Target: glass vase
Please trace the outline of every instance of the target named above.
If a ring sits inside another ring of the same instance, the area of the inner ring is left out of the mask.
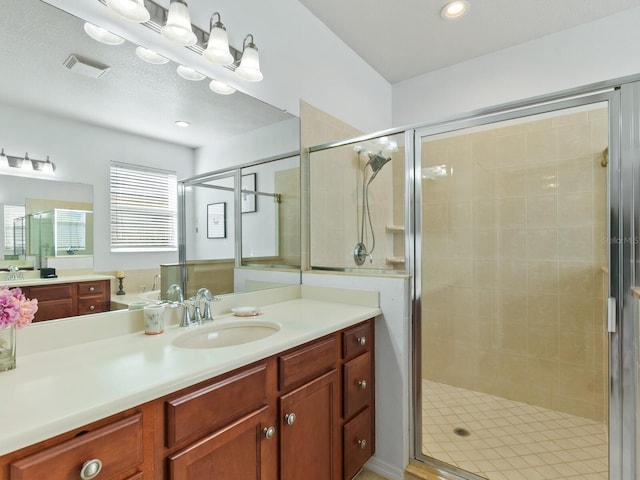
[[[16,365],[16,330],[13,325],[0,330],[0,372],[8,370],[15,369]]]

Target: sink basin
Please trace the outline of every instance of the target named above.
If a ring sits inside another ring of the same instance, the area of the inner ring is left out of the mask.
[[[159,290],[151,290],[153,291],[149,291],[139,294],[138,297],[142,300],[152,302],[159,300],[160,300],[161,296],[161,291]]]
[[[278,332],[280,328],[278,324],[266,322],[235,322],[223,325],[217,325],[213,324],[205,327],[200,327],[192,331],[187,332],[174,339],[172,343],[178,347],[202,349],[226,347],[238,345],[256,341],[270,336]]]

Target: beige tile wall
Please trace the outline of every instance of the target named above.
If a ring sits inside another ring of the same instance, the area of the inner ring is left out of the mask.
[[[281,201],[279,207],[279,239],[280,243],[279,248],[279,253],[282,259],[283,264],[291,266],[300,266],[300,168],[292,168],[285,170],[279,171],[275,173],[275,191],[280,193],[281,197]]]
[[[363,207],[363,172],[369,157],[364,153],[358,154],[351,145],[313,153],[310,157],[310,206],[311,234],[310,239],[311,267],[357,268],[353,258],[353,250],[360,236]],[[404,264],[394,264],[389,261],[395,255],[401,255],[402,235],[388,232],[387,227],[403,221],[404,209],[404,183],[395,179],[400,175],[404,178],[404,152],[401,150],[392,154],[391,163],[383,167],[368,188],[369,207],[375,236],[375,245],[372,262],[366,261],[362,268],[385,269],[404,269]],[[371,233],[365,233],[365,245],[370,252],[374,246]],[[368,179],[372,171],[367,167],[366,174]],[[369,232],[367,218],[364,232]]]
[[[602,152],[607,145],[607,110],[599,108],[423,143],[423,167],[446,165],[447,175],[423,180],[423,346],[423,377],[430,379],[599,420],[606,420],[606,339],[604,317],[603,267],[607,263],[606,224],[606,169],[601,166]]]

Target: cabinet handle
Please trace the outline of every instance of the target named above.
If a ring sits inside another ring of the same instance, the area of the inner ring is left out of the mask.
[[[93,305],[92,304],[89,308],[89,310],[93,311],[95,310],[95,306]]]
[[[364,346],[366,343],[366,336],[356,337],[356,341],[360,346]]]
[[[288,425],[293,425],[296,419],[296,417],[295,413],[290,413],[285,415],[285,421],[286,421]]]
[[[367,388],[367,384],[366,380],[359,380],[357,383],[358,387],[363,390],[365,390]]]
[[[95,287],[89,287],[89,291],[92,292],[96,291],[95,290]]]
[[[366,443],[367,443],[365,439],[361,439],[363,440],[357,440],[357,443],[358,445],[361,449],[365,449],[366,447]]]
[[[81,467],[80,476],[82,480],[90,480],[96,477],[100,472],[102,468],[102,462],[98,459],[93,459],[85,462]]]
[[[263,431],[266,439],[268,440],[272,439],[275,434],[275,428],[272,426],[268,427],[265,427]]]

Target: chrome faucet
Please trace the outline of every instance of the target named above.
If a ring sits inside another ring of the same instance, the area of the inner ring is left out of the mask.
[[[152,291],[158,290],[160,287],[159,283],[158,285],[158,280],[162,279],[160,274],[156,274],[153,278]]]
[[[18,266],[12,265],[11,264],[8,268],[9,272],[6,277],[6,281],[9,281],[24,280],[24,276],[23,272],[20,271]]]

